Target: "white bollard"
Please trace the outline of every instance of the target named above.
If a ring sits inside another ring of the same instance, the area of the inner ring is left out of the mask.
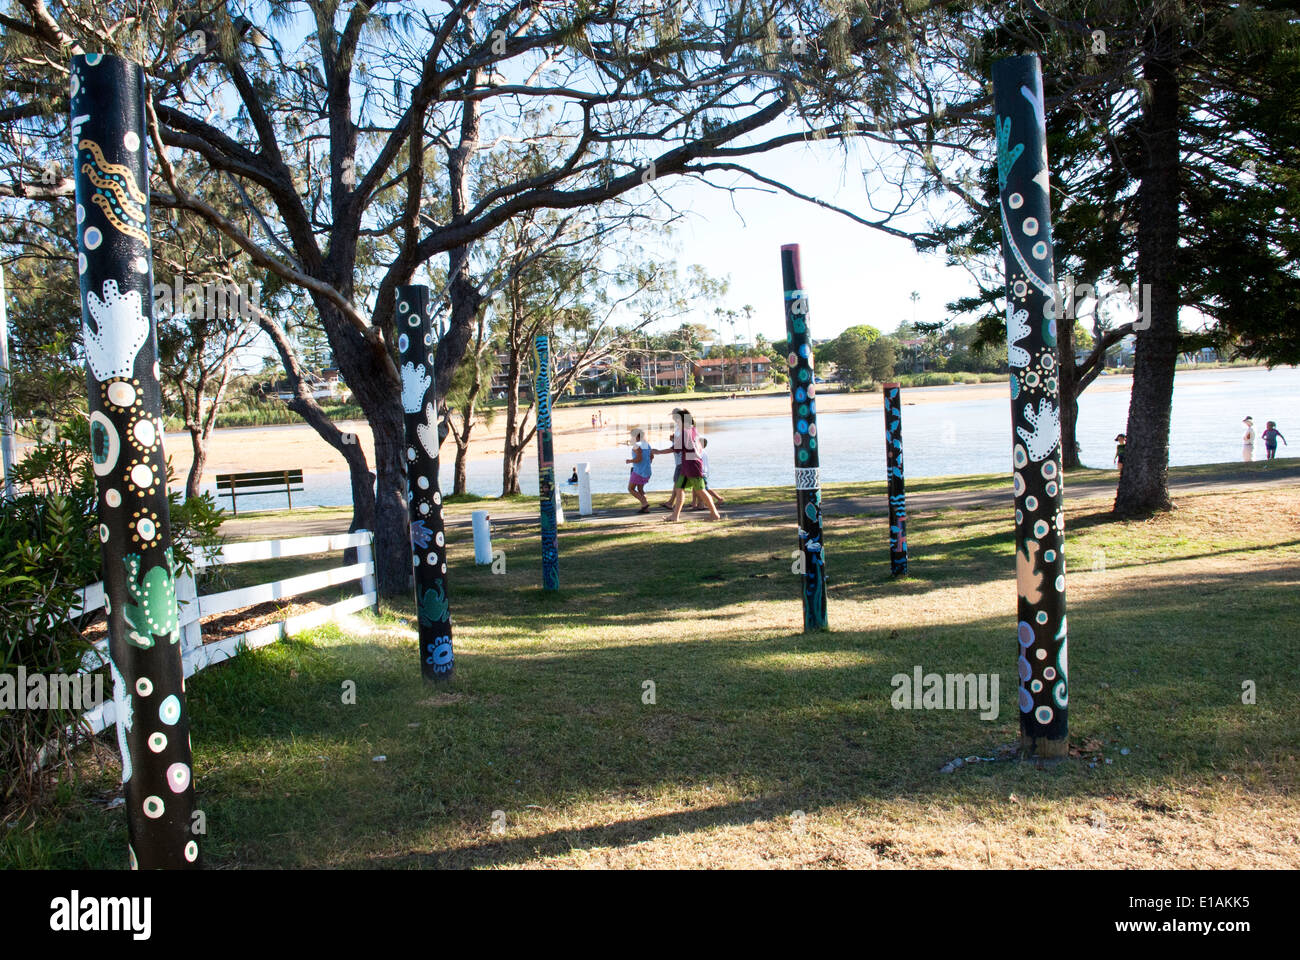
[[[486,565],[492,562],[492,549],[490,527],[488,511],[479,510],[472,513],[472,520],[475,556],[475,563],[479,565]]]
[[[577,463],[578,478],[578,487],[579,514],[584,517],[593,513],[591,494],[590,464],[586,462]]]

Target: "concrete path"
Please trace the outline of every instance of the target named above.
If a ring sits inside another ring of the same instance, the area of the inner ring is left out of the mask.
[[[345,514],[314,518],[305,510],[302,519],[282,518],[259,520],[255,514],[224,522],[222,534],[232,540],[272,539],[345,533],[351,521]],[[1171,476],[1170,491],[1173,496],[1240,490],[1256,490],[1291,486],[1300,482],[1300,461],[1286,460],[1268,468],[1267,473],[1257,470],[1214,478]],[[1012,498],[1010,481],[1003,490],[909,492],[907,502],[909,514],[947,509],[967,509],[995,506],[1010,506]],[[566,526],[621,525],[663,521],[668,512],[657,507],[642,515],[631,507],[601,510],[588,517],[578,516],[575,498],[566,498]],[[884,494],[872,496],[828,496],[823,500],[826,515],[887,514],[887,500]],[[793,501],[732,507],[721,505],[724,519],[737,520],[792,516]],[[490,500],[482,505],[491,513],[493,528],[534,524],[538,523],[537,509],[513,504],[494,509]],[[1066,477],[1067,512],[1071,501],[1100,498],[1113,499],[1115,488],[1112,481],[1084,480],[1073,483]],[[446,527],[469,527],[470,515],[457,513],[446,520]],[[697,513],[683,512],[683,520],[698,517]]]

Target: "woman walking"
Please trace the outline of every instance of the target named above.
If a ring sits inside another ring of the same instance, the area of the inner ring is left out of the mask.
[[[703,467],[698,440],[698,435],[689,412],[683,409],[674,414],[676,427],[673,452],[681,454],[681,474],[675,485],[672,515],[667,522],[678,522],[687,490],[704,492]],[[711,497],[705,496],[705,505],[714,521],[720,519],[717,509]]]

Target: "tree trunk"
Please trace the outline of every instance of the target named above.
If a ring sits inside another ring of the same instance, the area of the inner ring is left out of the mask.
[[[259,310],[257,314],[258,325],[270,338],[279,356],[293,395],[286,405],[316,431],[321,438],[342,455],[349,469],[353,508],[353,517],[348,532],[373,529],[375,506],[374,475],[370,470],[363,450],[354,434],[343,432],[324,412],[316,402],[305,382],[302,368],[291,343],[282,326]]]
[[[1059,382],[1061,437],[1062,469],[1068,471],[1081,467],[1077,437],[1078,399],[1081,388],[1078,383],[1078,373],[1075,361],[1074,334],[1074,318],[1070,316],[1057,317],[1058,355],[1057,365]]]
[[[1133,382],[1127,426],[1126,458],[1113,510],[1119,516],[1140,516],[1171,508],[1167,485],[1169,434],[1174,376],[1179,344],[1178,318],[1179,292],[1176,275],[1179,232],[1179,92],[1173,27],[1159,22],[1149,31],[1144,44],[1147,57],[1143,75],[1150,85],[1150,100],[1144,104],[1142,123],[1143,169],[1139,190],[1138,281],[1151,287],[1149,324],[1137,331]]]
[[[522,445],[517,442],[518,430],[516,424],[519,416],[518,393],[521,373],[520,350],[514,347],[509,356],[509,369],[507,377],[507,395],[505,432],[503,446],[503,467],[502,496],[516,495],[520,493],[519,473],[523,450]]]
[[[332,316],[327,324],[335,357],[371,427],[374,444],[376,480],[373,508],[374,555],[378,590],[382,596],[410,599],[412,570],[406,495],[406,450],[404,417],[399,388],[388,375],[377,353],[382,347],[372,345],[340,317]],[[317,303],[322,316],[335,309],[332,304]]]
[[[207,453],[207,439],[198,423],[191,423],[186,425],[190,434],[193,454],[193,460],[187,478],[185,488],[185,499],[196,498],[200,495],[201,477],[206,465]]]
[[[457,443],[457,448],[454,467],[454,474],[453,495],[462,495],[467,493],[467,473],[468,437],[465,443]]]

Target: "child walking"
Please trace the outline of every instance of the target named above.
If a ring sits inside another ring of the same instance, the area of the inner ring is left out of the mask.
[[[652,470],[651,466],[654,453],[649,444],[645,439],[643,430],[636,428],[631,433],[632,445],[631,449],[632,455],[626,462],[632,465],[629,478],[628,491],[642,504],[638,513],[647,513],[650,508],[645,492],[645,485],[650,481]]]
[[[1275,459],[1277,450],[1277,442],[1280,437],[1284,445],[1289,445],[1283,435],[1277,430],[1275,421],[1267,421],[1266,428],[1261,435],[1265,445],[1267,460]]]
[[[715,490],[709,486],[710,468],[709,454],[707,453],[708,439],[701,437],[699,442],[701,447],[701,458],[703,470],[704,491],[703,497],[711,497],[716,503],[724,503],[725,499]]]

